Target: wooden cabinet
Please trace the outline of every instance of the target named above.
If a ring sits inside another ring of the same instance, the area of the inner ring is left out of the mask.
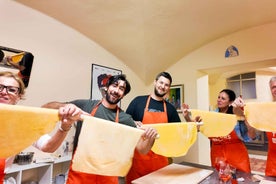
[[[43,163],[33,163],[25,165],[23,165],[13,164],[6,174],[5,178],[13,177],[16,181],[17,184],[28,184],[32,181],[36,182],[40,184],[55,184],[55,177],[60,174],[64,174],[66,178],[69,167],[71,159],[71,154],[55,159],[51,162]]]

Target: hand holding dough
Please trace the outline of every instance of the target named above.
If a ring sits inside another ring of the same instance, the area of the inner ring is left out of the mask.
[[[229,134],[234,128],[237,122],[237,120],[236,116],[237,115],[214,112],[205,111],[201,110],[191,109],[191,113],[193,118],[199,115],[204,123],[200,128],[200,132],[206,136],[209,137],[216,137],[225,136]]]

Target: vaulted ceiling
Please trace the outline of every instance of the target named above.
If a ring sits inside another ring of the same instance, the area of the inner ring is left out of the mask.
[[[16,1],[39,11],[50,16],[80,32],[97,43],[117,57],[136,73],[143,80],[152,80],[157,73],[164,70],[186,55],[207,43],[234,32],[252,27],[269,23],[276,21],[276,0],[270,0],[172,0],[168,1],[160,0],[72,0],[16,0]]]

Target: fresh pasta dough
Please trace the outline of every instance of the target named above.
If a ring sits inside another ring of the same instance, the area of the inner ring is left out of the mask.
[[[244,108],[246,119],[251,126],[259,130],[264,131],[276,132],[276,103],[274,102],[249,102],[251,103],[246,103],[246,105]]]
[[[142,130],[117,123],[93,117],[83,116],[84,120],[79,138],[78,145],[73,159],[72,170],[78,171],[86,173],[103,175],[112,176],[125,176],[128,172],[131,166],[134,150],[140,138],[144,131]]]
[[[189,149],[197,139],[197,128],[195,123],[193,122],[182,122],[178,123],[169,123],[147,124],[142,126],[147,126],[155,128],[158,132],[159,136],[159,138],[155,140],[155,142],[151,150],[155,153],[161,155],[168,157],[177,157],[186,155]]]
[[[1,124],[0,143],[1,150],[0,153],[0,158],[6,158],[17,154],[21,151],[29,146],[34,142],[42,135],[49,132],[54,129],[56,123],[59,119],[57,110],[43,108],[22,106],[18,105],[14,105],[0,104],[0,120]]]
[[[229,134],[234,128],[237,122],[237,120],[236,116],[237,115],[214,112],[205,111],[201,110],[191,109],[192,118],[195,118],[196,116],[200,116],[203,122],[203,125],[201,125],[200,130],[201,133],[208,137],[216,137],[225,136]]]

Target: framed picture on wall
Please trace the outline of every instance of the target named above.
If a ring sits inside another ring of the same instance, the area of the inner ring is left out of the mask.
[[[172,104],[176,109],[179,112],[181,112],[181,106],[183,102],[184,104],[184,85],[182,84],[180,85],[172,85],[170,89],[169,95],[168,95],[166,100]]]
[[[22,80],[23,81],[26,88],[28,87],[31,74],[32,67],[34,58],[33,54],[29,52],[12,48],[4,47],[5,46],[0,46],[0,71],[8,71],[14,73],[16,73]]]
[[[107,81],[109,77],[115,75],[122,74],[122,70],[115,69],[113,68],[100,65],[96,64],[92,64],[91,84],[91,99],[94,100],[98,100],[102,99],[102,96],[104,92],[104,88]]]

